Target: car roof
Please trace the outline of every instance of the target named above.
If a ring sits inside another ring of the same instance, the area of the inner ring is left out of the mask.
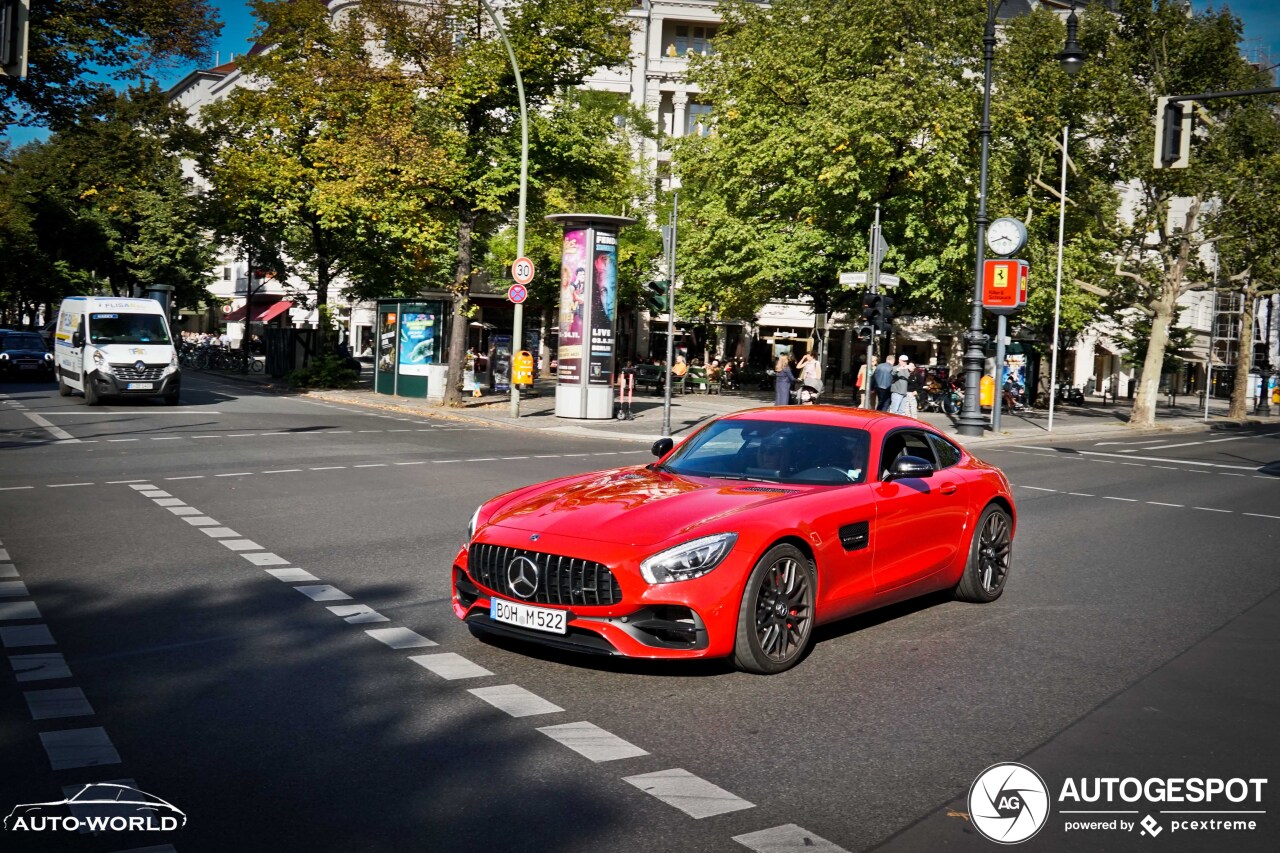
[[[908,427],[937,432],[929,425],[910,417],[865,409],[825,405],[809,406],[784,406],[755,408],[723,415],[720,420],[757,420],[832,426],[847,428],[863,429],[873,433],[880,434],[897,427]]]

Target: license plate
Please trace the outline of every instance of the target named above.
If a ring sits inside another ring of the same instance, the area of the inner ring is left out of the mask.
[[[154,386],[154,383],[144,382],[132,382],[126,384],[126,390],[153,390]]]
[[[496,621],[524,628],[563,635],[567,633],[566,611],[525,605],[492,597],[490,617]]]
[[[34,370],[38,368],[38,365],[34,364],[23,364],[19,365],[19,370]]]

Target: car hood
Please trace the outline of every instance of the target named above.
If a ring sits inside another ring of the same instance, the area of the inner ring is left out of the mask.
[[[781,486],[753,481],[731,481],[686,478],[639,467],[605,472],[566,485],[560,484],[519,499],[501,508],[490,520],[490,524],[510,529],[640,546],[652,545],[706,524],[807,490],[802,486]]]

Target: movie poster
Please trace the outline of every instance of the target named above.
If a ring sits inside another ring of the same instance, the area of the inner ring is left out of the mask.
[[[614,340],[617,293],[617,239],[615,234],[597,233],[594,246],[592,286],[593,302],[590,318],[590,358],[589,385],[609,385],[613,382],[614,362]]]
[[[557,376],[561,383],[578,384],[582,382],[585,317],[587,312],[586,303],[589,296],[589,269],[590,261],[586,230],[571,230],[564,233],[562,254],[561,287]]]

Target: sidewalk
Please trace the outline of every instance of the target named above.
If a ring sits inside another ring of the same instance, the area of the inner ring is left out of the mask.
[[[465,397],[458,408],[446,408],[427,401],[373,393],[367,382],[353,389],[299,392],[322,399],[383,410],[460,420],[480,421],[496,426],[594,438],[650,443],[663,435],[663,397],[648,392],[636,395],[632,408],[634,421],[564,419],[555,416],[555,379],[537,380],[533,395],[522,393],[519,419],[512,419],[510,399],[506,394],[487,394],[480,398]],[[1052,433],[1049,429],[1047,409],[1003,415],[999,435],[991,430],[989,412],[983,412],[989,424],[981,437],[958,436],[954,417],[939,413],[921,413],[919,419],[954,437],[959,442],[969,447],[1034,440],[1051,436],[1065,440],[1124,437],[1152,433],[1236,428],[1280,422],[1280,408],[1274,406],[1269,417],[1226,418],[1227,400],[1211,400],[1208,421],[1197,397],[1169,407],[1165,400],[1157,407],[1155,428],[1134,430],[1127,425],[1133,401],[1103,402],[1091,397],[1084,406],[1061,406],[1055,408]],[[729,412],[772,405],[774,392],[748,390],[729,394],[686,394],[671,398],[671,433],[678,439],[706,419]],[[258,385],[274,390],[286,390],[282,382],[263,375],[227,374],[213,371],[209,374]],[[825,404],[851,406],[848,389],[837,389],[823,399]]]

